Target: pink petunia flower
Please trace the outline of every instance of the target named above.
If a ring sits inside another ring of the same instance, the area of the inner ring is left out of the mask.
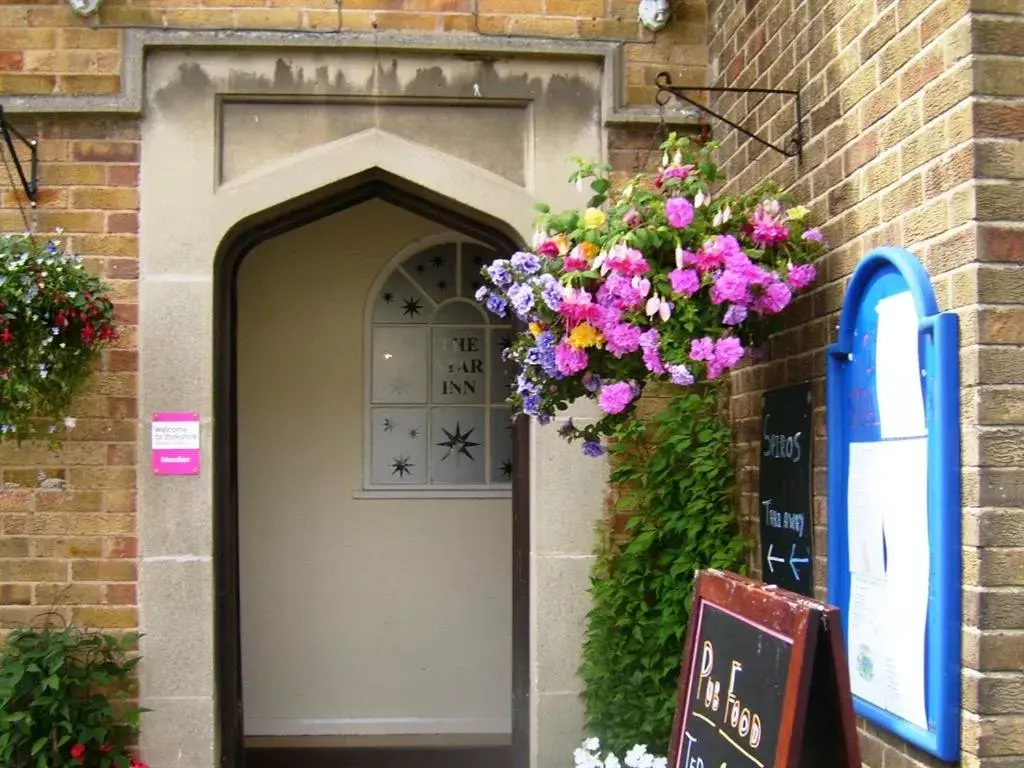
[[[750,222],[752,226],[751,238],[760,248],[766,248],[785,241],[789,238],[789,232],[782,219],[777,201],[768,201],[757,206]]]
[[[594,303],[591,294],[584,289],[577,289],[566,287],[563,291],[563,299],[559,311],[566,319],[571,327],[583,322],[597,322],[601,316],[601,307]]]
[[[699,339],[694,339],[691,343],[690,358],[696,361],[708,361],[714,358],[714,341],[709,337],[704,337]]]
[[[670,282],[673,292],[680,294],[688,298],[698,291],[700,287],[700,279],[696,271],[692,269],[677,269],[668,273],[668,278]]]
[[[665,208],[666,216],[671,226],[677,229],[684,229],[693,221],[694,215],[694,207],[685,197],[672,197],[666,203]]]
[[[620,243],[612,247],[602,265],[602,270],[610,270],[626,277],[630,277],[642,275],[649,270],[648,263],[640,251],[626,246]]]
[[[741,272],[730,269],[726,269],[717,276],[711,288],[710,297],[714,305],[728,302],[745,304],[751,301],[751,297],[747,280]]]
[[[629,210],[623,217],[623,221],[629,228],[636,228],[643,224],[643,219],[640,213],[635,208]]]
[[[600,390],[598,397],[598,405],[605,413],[612,414],[622,413],[635,397],[634,387],[628,382],[615,382],[615,383],[603,385]]]
[[[789,286],[785,282],[777,281],[765,287],[765,288],[754,304],[755,309],[765,314],[776,314],[780,312],[789,304],[792,297],[792,293]]]
[[[612,326],[606,326],[604,332],[606,349],[615,357],[620,358],[624,355],[635,352],[640,346],[641,331],[637,326],[626,323],[622,323]]]
[[[584,349],[575,349],[564,339],[555,347],[555,362],[559,372],[566,376],[571,376],[585,369],[588,364],[588,356]]]
[[[805,231],[802,236],[802,239],[812,242],[820,243],[824,243],[824,235],[816,228],[812,228]]]
[[[815,280],[816,274],[816,268],[810,264],[791,266],[787,277],[787,281],[791,288],[798,290],[805,288]]]
[[[715,344],[714,351],[714,361],[723,368],[727,369],[732,367],[744,356],[745,350],[741,342],[737,337],[728,336],[718,340]]]
[[[694,376],[685,365],[680,364],[676,365],[669,365],[666,369],[669,375],[671,383],[684,386],[688,386],[694,383]]]

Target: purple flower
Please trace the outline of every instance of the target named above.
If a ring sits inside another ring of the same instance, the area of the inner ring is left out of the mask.
[[[536,350],[538,351],[539,364],[546,375],[553,378],[561,378],[561,373],[557,365],[555,335],[550,331],[544,331],[537,338]]]
[[[809,264],[795,266],[790,268],[787,281],[794,290],[799,290],[806,287],[812,283],[816,276],[816,270],[814,266]]]
[[[599,376],[589,372],[584,375],[582,382],[584,387],[587,391],[592,393],[596,392],[600,389],[602,382]]]
[[[599,406],[606,414],[620,414],[632,401],[635,396],[633,386],[628,382],[615,382],[601,387],[598,399]]]
[[[744,321],[747,317],[748,311],[747,307],[741,304],[730,304],[723,318],[723,325],[732,326],[738,325]]]
[[[752,227],[751,238],[759,247],[764,248],[786,241],[789,236],[789,232],[785,225],[778,216],[778,203],[774,201],[768,201],[757,206],[753,215],[749,222]]]
[[[677,385],[688,386],[694,383],[694,377],[685,365],[680,364],[678,365],[668,365],[666,368],[672,383]]]
[[[568,418],[558,429],[558,433],[562,438],[567,438],[574,434],[577,430],[571,418]]]
[[[623,217],[623,221],[628,227],[633,228],[639,227],[644,222],[641,215],[635,208],[629,210]]]
[[[479,302],[483,302],[487,297],[489,292],[486,286],[482,286],[475,292],[475,299]]]
[[[508,296],[513,308],[517,315],[521,320],[525,320],[529,319],[529,314],[535,304],[534,294],[532,289],[529,285],[521,284],[517,284],[508,289]]]
[[[565,376],[575,375],[586,368],[588,364],[588,357],[586,351],[582,349],[576,350],[563,339],[555,349],[555,359],[558,370]]]
[[[768,314],[776,314],[782,311],[789,303],[792,297],[792,293],[788,285],[780,280],[767,286],[755,303],[755,309]]]
[[[810,242],[823,243],[824,241],[824,237],[820,230],[816,228],[812,228],[805,231],[802,236],[802,239]]]
[[[700,279],[696,271],[692,269],[676,269],[669,272],[668,276],[673,292],[680,294],[688,298],[694,294],[700,287]]]
[[[684,197],[673,197],[666,202],[665,209],[667,219],[672,226],[677,229],[682,229],[688,226],[693,221],[694,215],[694,209],[692,204]]]
[[[517,393],[523,397],[540,393],[539,392],[539,388],[537,384],[531,381],[525,376],[523,374],[519,374],[517,378]]]
[[[490,312],[498,317],[505,317],[506,314],[507,304],[506,300],[496,295],[491,295],[487,300],[486,304],[487,308]]]
[[[505,260],[497,260],[486,268],[488,275],[493,283],[500,288],[504,289],[511,285],[513,281],[512,275],[508,272],[509,262]]]
[[[626,354],[634,352],[640,347],[641,330],[634,325],[626,323],[606,327],[604,332],[605,336],[606,348],[611,354],[618,358]]]
[[[563,299],[562,296],[562,287],[556,278],[550,274],[543,274],[536,280],[541,286],[541,297],[545,304],[553,311],[557,312],[561,307]]]
[[[745,351],[740,340],[736,337],[728,336],[718,340],[715,345],[714,352],[714,361],[720,366],[725,369],[733,367],[743,356]]]
[[[694,165],[686,164],[688,165],[670,166],[664,169],[662,173],[662,179],[674,179],[685,180],[694,169]]]
[[[642,333],[640,339],[640,346],[645,351],[657,350],[660,339],[660,332],[656,329],[652,328]]]
[[[540,415],[541,398],[539,394],[531,394],[523,397],[523,405],[522,409],[525,414],[533,416]]]
[[[540,270],[541,265],[538,257],[534,254],[520,251],[515,254],[511,257],[511,266],[515,269],[523,272],[527,274],[533,274]]]
[[[599,442],[591,441],[585,441],[582,445],[582,452],[589,457],[597,457],[602,456],[605,452],[605,450]]]
[[[694,339],[691,343],[690,358],[696,361],[707,361],[713,359],[714,351],[714,343],[710,337],[704,337],[700,339]]]

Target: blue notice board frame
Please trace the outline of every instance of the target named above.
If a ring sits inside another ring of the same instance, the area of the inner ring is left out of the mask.
[[[854,696],[856,713],[944,761],[958,761],[960,744],[961,528],[959,398],[959,334],[956,314],[939,312],[928,274],[920,262],[905,249],[884,247],[873,250],[860,262],[850,281],[841,310],[837,342],[829,348],[827,359],[828,515],[828,602],[840,607],[847,648],[849,643],[850,574],[848,544],[848,482],[850,442],[878,442],[881,438],[877,417],[877,394],[873,385],[874,346],[878,322],[877,305],[881,299],[910,290],[919,317],[919,356],[927,432],[928,478],[927,501],[930,556],[928,608],[925,629],[925,701],[928,729],[922,728],[878,706]]]

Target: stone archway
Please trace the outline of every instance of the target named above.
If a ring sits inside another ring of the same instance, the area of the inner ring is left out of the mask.
[[[385,194],[439,210],[515,244],[530,239],[536,196],[558,208],[581,203],[581,193],[565,182],[567,156],[603,157],[601,60],[562,58],[507,59],[500,66],[438,54],[396,54],[384,77],[377,52],[296,53],[284,63],[279,52],[156,52],[148,63],[142,149],[140,319],[140,407],[144,413],[193,410],[202,414],[203,462],[201,477],[181,480],[140,476],[140,620],[144,632],[141,694],[152,710],[142,734],[150,762],[213,767],[228,744],[221,745],[221,723],[231,719],[230,671],[215,654],[216,605],[232,601],[230,586],[215,581],[225,533],[215,527],[214,508],[232,481],[230,463],[216,446],[231,443],[229,390],[214,387],[229,361],[220,345],[231,332],[228,251],[241,252],[300,212]],[[528,647],[521,648],[530,685],[519,706],[529,715],[515,726],[530,737],[522,767],[560,764],[578,740],[583,725],[577,668],[587,596],[593,522],[601,515],[605,466],[561,445],[553,429],[533,429],[521,438],[531,452],[529,540],[516,544],[531,585]],[[444,151],[444,141],[461,142],[474,133],[479,110],[505,110],[516,127],[507,142],[481,142],[488,161],[472,162],[473,151]],[[285,107],[308,134],[305,148],[271,152],[228,167],[229,152],[271,146],[281,126],[268,116]],[[300,80],[275,77],[282,69],[345,72],[346,78],[328,77],[314,98]],[[425,144],[414,139],[419,107],[436,110],[448,122]],[[350,110],[356,90],[370,125],[354,132],[338,129],[338,110]],[[234,104],[240,110],[227,121],[225,107]],[[486,86],[481,97],[474,96],[473,82]],[[435,72],[424,91],[423,71]]]

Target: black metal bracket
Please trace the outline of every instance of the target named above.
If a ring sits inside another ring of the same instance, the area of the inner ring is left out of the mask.
[[[800,94],[798,90],[755,88],[684,86],[673,85],[668,72],[661,72],[656,76],[655,83],[657,89],[655,100],[659,107],[663,108],[673,96],[721,121],[753,140],[785,156],[802,158],[802,151],[804,140]],[[785,146],[781,147],[766,140],[709,108],[695,101],[685,94],[686,91],[702,91],[712,93],[732,93],[795,96],[796,126],[794,133]]]
[[[29,139],[22,134],[7,120],[2,106],[0,106],[0,135],[11,157],[25,193],[32,206],[36,205],[38,201],[38,163],[37,140]],[[30,164],[27,174],[15,147],[15,140],[27,147],[30,155]]]

